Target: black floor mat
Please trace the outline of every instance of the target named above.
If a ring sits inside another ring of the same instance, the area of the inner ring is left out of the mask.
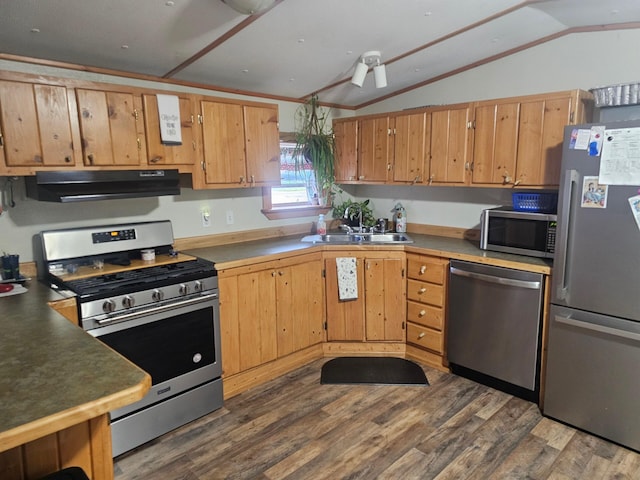
[[[411,385],[429,385],[427,378],[421,367],[411,361],[400,358],[388,357],[340,357],[328,361],[322,366],[321,375],[321,384],[378,384]]]

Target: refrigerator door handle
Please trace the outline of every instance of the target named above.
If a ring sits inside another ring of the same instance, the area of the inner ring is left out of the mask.
[[[567,284],[567,250],[570,243],[569,236],[573,196],[575,187],[579,180],[579,174],[577,170],[567,170],[565,175],[562,196],[560,200],[561,208],[559,212],[558,222],[560,227],[560,231],[557,239],[558,243],[555,248],[556,254],[554,269],[554,275],[558,275],[556,295],[557,299],[562,300],[566,300],[569,288]]]
[[[560,324],[563,324],[583,329],[605,334],[638,342],[640,342],[640,334],[601,325],[589,323],[562,316],[555,315],[555,321]]]

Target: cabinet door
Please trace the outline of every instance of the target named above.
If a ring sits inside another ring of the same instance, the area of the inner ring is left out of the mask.
[[[564,98],[559,98],[528,102],[522,102],[520,115],[516,180],[517,184],[522,186],[531,185],[553,186],[559,184],[564,126],[571,123],[572,101],[571,96]]]
[[[238,292],[240,296],[238,300],[238,319],[239,323],[238,334],[240,350],[240,367],[241,371],[260,365],[275,359],[277,355],[276,314],[276,291],[274,278],[277,273],[272,269],[262,271],[238,275]]]
[[[469,165],[468,151],[470,110],[469,105],[459,108],[431,111],[431,138],[430,183],[462,184],[466,182]]]
[[[337,183],[354,181],[357,180],[358,170],[357,157],[358,151],[357,147],[358,143],[358,120],[349,120],[347,121],[338,121],[334,122],[333,127],[335,138],[336,153],[335,164],[335,179]]]
[[[128,93],[78,89],[76,92],[78,104],[80,129],[85,165],[90,166],[104,166],[141,165],[141,141],[138,130],[138,121],[142,123],[141,112],[135,106],[134,95]]]
[[[250,185],[280,185],[280,154],[278,120],[278,111],[277,106],[271,107],[244,106],[244,122],[246,149],[246,156],[248,181]]]
[[[365,289],[366,305],[365,309],[366,329],[366,341],[405,341],[404,321],[406,312],[406,300],[404,276],[404,260],[391,258],[379,259],[369,259],[365,259]]]
[[[428,158],[429,160],[431,115],[426,112],[395,116],[394,139],[394,153],[393,180],[400,182],[422,183],[425,179],[425,173],[428,169]]]
[[[232,184],[239,185],[245,183],[246,177],[245,142],[242,106],[238,104],[203,101],[201,107],[203,118],[202,131],[204,155],[204,174],[207,184]]]
[[[180,120],[180,125],[182,141],[181,145],[170,145],[162,143],[160,132],[160,122],[157,99],[156,95],[146,94],[143,97],[145,131],[147,150],[147,161],[148,165],[165,166],[194,165],[199,155],[197,138],[197,125],[194,120],[195,114],[193,103],[191,98],[185,95],[179,96]]]
[[[365,292],[364,287],[363,258],[357,258],[357,272],[358,298],[353,300],[340,300],[338,289],[338,279],[335,258],[326,258],[325,263],[326,308],[327,328],[327,340],[332,341],[363,341],[365,337],[364,326],[364,300]]]
[[[359,133],[358,148],[359,152],[358,163],[358,180],[366,182],[383,182],[387,180],[387,172],[391,169],[390,158],[390,119],[387,115],[383,117],[367,118],[359,121]]]
[[[6,81],[0,81],[0,128],[1,142],[0,155],[4,154],[5,166],[73,166],[75,162],[75,154],[72,136],[72,123],[68,101],[67,91],[65,87]]]
[[[322,260],[318,260],[277,269],[276,284],[277,306],[277,344],[278,358],[312,345],[323,342],[324,336],[323,323],[324,315],[323,296]]]
[[[497,103],[485,105],[480,105],[475,108],[475,123],[473,153],[473,165],[472,182],[486,184],[505,184],[513,182],[516,169],[516,161],[518,137],[519,102],[512,103]]]

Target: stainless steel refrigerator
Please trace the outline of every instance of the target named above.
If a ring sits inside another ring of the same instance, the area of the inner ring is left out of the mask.
[[[640,127],[640,121],[622,122],[565,127],[558,213],[558,226],[553,270],[543,414],[636,450],[640,450]]]

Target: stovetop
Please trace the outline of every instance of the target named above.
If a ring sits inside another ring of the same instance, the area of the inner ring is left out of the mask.
[[[162,263],[164,259],[158,258],[159,263],[150,264],[146,262],[133,260],[129,266],[105,265],[102,272],[89,266],[81,267],[75,272],[58,275],[52,275],[52,282],[60,289],[69,290],[78,296],[81,300],[88,299],[94,300],[110,296],[134,293],[140,291],[196,280],[217,275],[213,263],[203,259],[184,255],[170,263]]]

